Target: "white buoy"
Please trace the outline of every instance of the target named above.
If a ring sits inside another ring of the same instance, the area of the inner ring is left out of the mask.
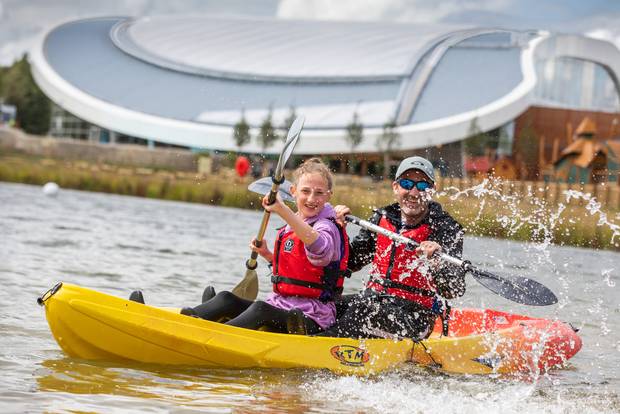
[[[57,195],[59,191],[59,187],[56,183],[52,182],[49,182],[44,185],[42,189],[43,193],[47,196],[52,196],[52,197]]]

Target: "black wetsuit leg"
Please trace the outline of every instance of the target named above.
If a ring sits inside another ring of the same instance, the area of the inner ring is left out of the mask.
[[[337,305],[338,317],[337,322],[325,331],[318,334],[318,336],[340,337],[363,338],[373,337],[365,330],[367,320],[372,316],[371,307],[367,297],[362,294],[358,294],[351,297],[346,298],[346,301],[341,302]]]
[[[214,321],[219,321],[224,318],[231,319],[236,317],[252,305],[254,302],[249,300],[243,299],[227,291],[221,291],[213,298],[193,308],[197,315],[201,318]]]
[[[343,295],[336,299],[335,303],[336,309],[336,319],[340,319],[346,312],[352,302],[355,298],[359,297],[359,294],[350,294],[346,295]]]
[[[230,321],[226,322],[226,324],[234,326],[252,329],[256,329],[265,326],[276,332],[288,333],[287,322],[292,315],[292,311],[287,311],[273,306],[263,301],[254,301],[246,310]],[[303,319],[306,329],[306,334],[314,334],[320,331],[319,325],[311,319],[304,315]]]
[[[320,333],[319,336],[366,338],[388,337],[392,335],[417,339],[423,339],[429,335],[436,316],[429,310],[416,303],[397,297],[376,294],[366,291],[349,301],[348,307],[342,316],[338,319],[337,323],[324,332]]]

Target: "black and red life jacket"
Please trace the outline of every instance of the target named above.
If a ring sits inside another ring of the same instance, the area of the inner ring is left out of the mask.
[[[413,261],[417,259],[417,256],[412,248],[402,243],[396,243],[384,235],[377,234],[376,250],[372,265],[371,277],[366,286],[378,292],[394,295],[408,300],[417,302],[428,308],[432,308],[436,293],[436,288],[432,278],[427,277],[411,266]],[[428,224],[423,224],[415,228],[407,230],[400,234],[419,243],[428,239],[432,231]],[[378,225],[392,232],[398,232],[395,226],[383,215]]]
[[[336,296],[342,293],[345,273],[346,273],[349,253],[349,243],[346,231],[331,218],[338,228],[341,242],[340,261],[334,261],[323,267],[313,265],[307,257],[304,244],[292,230],[286,231],[285,227],[279,231],[275,246],[272,265],[273,273],[271,280],[273,284],[273,291],[286,296],[299,296],[311,298],[317,298],[325,302],[334,300]]]

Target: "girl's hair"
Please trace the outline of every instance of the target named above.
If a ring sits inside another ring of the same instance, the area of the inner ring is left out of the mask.
[[[333,178],[331,173],[329,169],[319,158],[314,157],[304,161],[294,172],[294,180],[295,184],[298,184],[300,177],[305,174],[312,174],[316,173],[321,175],[326,181],[328,185],[328,189],[331,191],[333,182]]]

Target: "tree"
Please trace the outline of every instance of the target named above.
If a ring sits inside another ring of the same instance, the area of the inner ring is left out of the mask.
[[[249,143],[251,139],[250,131],[250,127],[246,120],[245,115],[242,109],[240,120],[234,125],[233,130],[233,136],[236,144],[239,150],[245,145]]]
[[[34,134],[46,134],[49,129],[51,114],[51,102],[42,92],[35,83],[30,72],[30,66],[25,56],[22,59],[14,63],[5,73],[2,80],[3,86],[3,94],[5,98],[5,102],[16,106],[17,110],[17,121],[21,128],[26,132]]]
[[[534,179],[538,172],[539,140],[529,118],[518,134],[514,144],[515,152],[520,161],[521,167],[521,179]]]
[[[476,157],[484,155],[486,150],[489,139],[488,134],[482,132],[477,123],[477,119],[475,117],[471,122],[467,138],[464,141],[464,146],[465,152],[468,156],[472,157]]]
[[[363,126],[360,122],[358,113],[355,110],[351,123],[347,125],[346,130],[346,140],[350,147],[352,152],[362,142],[363,138]]]
[[[1,103],[3,97],[4,97],[4,78],[6,71],[7,73],[7,68],[3,67],[0,67],[0,101]]]
[[[363,126],[359,120],[359,116],[356,109],[353,115],[353,118],[350,124],[347,125],[346,130],[346,134],[345,138],[351,149],[352,154],[357,146],[362,142],[363,138]],[[352,170],[352,164],[349,159],[349,167],[350,173]]]
[[[258,136],[257,135],[258,142],[264,152],[268,148],[278,139],[278,135],[273,125],[272,118],[272,109],[270,106],[268,113],[266,117],[261,124]]]
[[[401,145],[400,134],[395,129],[397,125],[395,119],[391,119],[383,125],[383,132],[377,139],[376,144],[378,149],[383,155],[383,177],[385,178],[389,177],[390,171],[390,161],[394,150]]]

